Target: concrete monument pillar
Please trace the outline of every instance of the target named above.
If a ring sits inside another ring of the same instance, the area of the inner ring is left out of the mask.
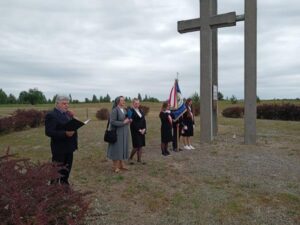
[[[212,87],[213,99],[212,121],[213,125],[213,136],[217,136],[218,130],[218,81],[218,29],[213,29],[212,32],[212,81],[213,89]],[[212,0],[211,9],[211,14],[213,15],[217,15],[217,0]]]
[[[244,124],[245,142],[247,144],[256,144],[256,120],[257,114],[256,110],[257,88],[257,0],[245,0],[245,60],[244,64],[245,68],[245,76],[244,80],[245,84],[244,105],[244,116],[245,120]]]

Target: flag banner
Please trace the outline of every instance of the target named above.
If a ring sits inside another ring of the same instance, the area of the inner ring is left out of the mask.
[[[171,111],[173,115],[173,117],[175,121],[179,119],[179,118],[186,110],[185,104],[184,104],[180,89],[178,84],[178,80],[176,78],[174,85],[171,90],[169,98],[169,103]]]

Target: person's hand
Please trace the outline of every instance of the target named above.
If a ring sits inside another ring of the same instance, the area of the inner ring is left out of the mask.
[[[189,128],[186,126],[184,126],[184,130],[187,130]]]
[[[68,110],[67,112],[66,110],[67,115],[71,117],[72,119],[75,115],[76,114],[72,111]]]
[[[145,133],[146,129],[140,129],[139,131],[143,136]]]
[[[131,121],[132,120],[127,118],[122,122],[125,124],[129,124]]]
[[[74,135],[75,131],[67,131],[65,132],[67,137],[72,137]]]

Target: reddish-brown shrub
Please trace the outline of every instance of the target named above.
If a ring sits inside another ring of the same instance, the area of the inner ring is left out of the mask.
[[[48,110],[42,110],[41,112],[40,110],[41,116],[40,121],[40,125],[44,125],[45,124],[45,120],[46,114],[50,111]]]
[[[27,126],[31,127],[32,128],[37,127],[43,124],[46,111],[40,111],[33,109],[26,110],[22,110],[18,109],[20,110],[16,110],[13,115],[15,119],[15,126],[14,124],[15,130],[21,130]]]
[[[300,106],[294,104],[288,103],[284,104],[268,104],[258,105],[257,108],[257,119],[262,119],[279,120],[300,121]],[[244,108],[242,107],[230,107],[223,110],[222,115],[225,117],[235,118],[239,118],[243,117],[244,112]]]
[[[25,110],[17,109],[13,114],[13,119],[14,123],[13,127],[15,131],[18,131],[26,129],[29,125],[31,121],[31,118],[28,118]]]
[[[144,112],[145,117],[149,112],[150,110],[150,107],[144,105],[140,105],[139,109]]]
[[[196,116],[200,115],[200,104],[199,103],[197,104],[193,104],[193,112],[194,116]]]
[[[300,121],[300,106],[293,104],[287,103],[285,104],[265,104],[257,106],[257,118],[260,119],[282,120]]]
[[[8,133],[12,131],[18,131],[23,130],[29,127],[33,128],[36,127],[43,125],[45,121],[45,117],[48,112],[49,111],[39,111],[34,109],[24,110],[18,109],[9,117],[5,117],[0,119],[0,134]]]
[[[0,118],[0,134],[9,133],[13,128],[13,117],[2,117],[4,118]]]
[[[81,224],[87,211],[89,203],[84,198],[87,193],[83,193],[73,190],[72,186],[56,184],[50,184],[50,181],[59,177],[58,167],[50,163],[39,163],[35,164],[27,159],[18,159],[8,154],[0,158],[0,220],[2,225],[52,225],[56,224],[63,225],[74,225]]]
[[[102,120],[108,120],[109,116],[109,114],[110,114],[108,109],[106,108],[102,108],[96,112],[96,115],[97,119]]]
[[[231,107],[227,108],[222,111],[222,115],[225,117],[232,118],[242,118],[244,114],[244,108],[239,106],[233,106],[235,107]]]

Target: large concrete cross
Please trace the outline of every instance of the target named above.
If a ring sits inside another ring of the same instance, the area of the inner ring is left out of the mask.
[[[235,26],[237,21],[243,20],[244,16],[236,16],[235,12],[217,15],[217,0],[200,0],[200,18],[182,21],[178,21],[178,32],[183,33],[201,30],[200,34],[201,58],[200,66],[201,66],[200,74],[201,74],[200,80],[201,84],[200,89],[201,105],[200,109],[201,121],[201,142],[209,142],[213,140],[213,136],[217,134],[217,109],[214,110],[213,105],[213,91],[218,84],[217,63],[217,28],[231,26]],[[255,17],[252,16],[252,12],[256,7],[256,0],[245,0],[245,17],[248,18],[249,23],[245,24],[245,43],[247,38],[253,40],[250,42],[245,44],[245,142],[249,144],[255,143],[256,139],[256,86],[256,10],[255,13]],[[251,50],[251,45],[255,50],[255,54],[253,54],[253,50]],[[246,65],[248,60],[250,61],[250,65]],[[255,104],[253,101],[253,97],[255,94]],[[249,35],[249,32],[253,32],[254,33]],[[250,2],[254,2],[254,5]]]
[[[213,1],[209,0],[200,0],[200,18],[178,22],[178,32],[183,33],[201,30],[200,35],[201,57],[200,55],[201,63],[201,73],[201,79],[200,81],[201,85],[200,89],[201,103],[200,111],[201,119],[201,140],[207,142],[211,141],[213,137],[213,109],[212,105],[213,99],[213,92],[212,88],[214,83],[212,78],[213,72],[213,64],[212,60],[213,56],[213,28],[232,26],[236,26],[236,16],[235,12],[225,14],[217,15],[213,11],[216,4],[216,0]]]

